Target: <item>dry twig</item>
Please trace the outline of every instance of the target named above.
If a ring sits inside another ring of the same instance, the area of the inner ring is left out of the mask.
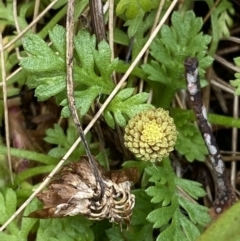
[[[214,175],[217,187],[216,199],[212,206],[211,213],[213,217],[217,216],[236,202],[237,198],[231,185],[227,177],[227,173],[218,145],[207,120],[207,116],[206,109],[202,102],[200,82],[199,78],[198,69],[198,60],[195,58],[190,58],[190,57],[185,60],[185,75],[187,83],[188,93],[189,99],[191,103],[194,112],[196,116],[198,126],[209,152],[211,163],[214,171]]]

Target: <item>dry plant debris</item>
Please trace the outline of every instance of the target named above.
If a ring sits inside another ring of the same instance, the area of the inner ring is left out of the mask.
[[[217,218],[222,212],[226,210],[234,204],[238,199],[228,178],[226,168],[221,155],[220,150],[217,144],[216,139],[213,134],[212,130],[207,118],[207,114],[205,106],[203,104],[201,93],[201,89],[198,68],[199,63],[197,58],[192,58],[188,57],[185,61],[185,74],[188,91],[189,100],[190,100],[192,108],[196,116],[198,126],[207,147],[212,166],[214,171],[213,176],[216,182],[217,189],[216,198],[210,210],[210,213],[213,218]]]
[[[102,169],[101,171],[102,179],[106,189],[102,197],[101,194],[101,187],[97,182],[87,157],[82,157],[80,162],[71,163],[63,167],[53,181],[50,182],[48,190],[44,190],[37,195],[37,197],[44,205],[44,209],[36,211],[30,214],[29,217],[40,218],[52,218],[68,216],[82,215],[90,219],[95,220],[109,219],[110,222],[122,223],[124,222],[129,223],[132,212],[135,202],[135,196],[130,193],[131,183],[124,174],[120,178],[116,178],[115,174],[109,176],[113,179],[108,178],[106,172]]]

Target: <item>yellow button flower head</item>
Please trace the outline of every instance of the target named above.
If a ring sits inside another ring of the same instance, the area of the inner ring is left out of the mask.
[[[178,132],[176,131],[176,127],[173,118],[169,117],[169,112],[161,108],[158,108],[141,112],[129,121],[125,129],[124,142],[125,146],[138,158],[142,160],[155,162],[156,160],[161,161],[163,157],[167,157],[171,151],[173,151],[176,141]]]

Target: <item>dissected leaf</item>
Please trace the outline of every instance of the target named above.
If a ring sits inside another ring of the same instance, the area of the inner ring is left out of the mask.
[[[75,91],[75,103],[76,107],[79,111],[80,112],[80,116],[84,116],[88,111],[95,98],[100,94],[100,91],[98,87],[89,87],[87,90],[83,91]],[[65,118],[70,116],[70,112],[68,104],[68,101],[65,99],[59,104],[65,107],[62,109],[61,116]]]
[[[4,224],[5,221],[15,212],[17,204],[17,198],[15,193],[11,188],[7,188],[0,192],[0,211],[1,215],[0,216],[0,224]],[[13,224],[14,226],[14,223]]]
[[[209,223],[211,219],[208,213],[208,209],[205,207],[195,203],[190,202],[187,198],[181,196],[177,188],[179,186],[187,193],[189,193],[192,197],[197,198],[205,194],[203,189],[200,188],[201,184],[188,180],[183,180],[176,176],[170,164],[168,159],[163,159],[162,166],[152,167],[147,167],[146,170],[150,177],[149,181],[154,183],[154,185],[145,190],[147,194],[152,197],[151,202],[157,203],[160,205],[147,215],[147,220],[152,223],[154,228],[160,228],[160,233],[157,238],[157,240],[194,240],[201,234],[197,225],[205,226]],[[183,212],[179,211],[183,209],[185,210]]]
[[[1,0],[0,3],[0,17],[1,15],[0,23],[2,27],[9,25],[7,26],[14,26],[15,25],[15,21],[17,21],[20,29],[24,29],[26,28],[28,24],[26,20],[27,16],[27,11],[33,7],[34,3],[32,2],[27,2],[20,8],[20,12],[19,15],[14,16],[13,7],[14,9],[13,5],[14,5],[12,1],[3,1]]]
[[[169,206],[160,208],[153,211],[148,215],[147,220],[155,224],[152,226],[155,228],[159,228],[166,224],[172,218],[175,211],[175,207],[171,205]]]
[[[236,73],[235,75],[236,79],[231,81],[230,82],[232,86],[236,88],[235,93],[235,95],[240,95],[240,73]],[[234,59],[235,64],[239,67],[240,67],[240,57],[238,57]]]
[[[49,128],[46,132],[46,137],[43,139],[47,142],[53,144],[58,145],[58,146],[51,149],[48,154],[49,155],[56,158],[62,158],[69,149],[73,144],[75,142],[79,135],[76,128],[73,126],[69,126],[65,135],[63,128],[57,124],[54,124],[54,128],[53,129]],[[74,151],[70,157],[70,160],[76,161],[79,160],[80,156],[85,154],[85,150],[81,143],[80,146],[74,150]],[[88,142],[89,140],[89,135],[86,135],[86,138]]]
[[[81,30],[75,38],[74,41],[76,51],[81,64],[80,66],[76,65],[75,64],[74,80],[84,84],[90,87],[98,87],[100,93],[109,94],[112,90],[114,86],[111,77],[112,72],[114,71],[118,62],[117,58],[111,62],[111,51],[109,46],[104,40],[98,44],[98,50],[96,50],[96,38],[94,35],[92,36],[85,30]],[[95,70],[95,66],[97,66],[97,71]]]
[[[120,1],[117,6],[116,11],[117,14],[119,15],[125,12],[126,10],[126,16],[128,19],[132,19],[136,17],[141,11],[142,10],[146,12],[147,12],[157,7],[159,3],[157,0],[130,0],[132,1],[126,0],[120,0]]]
[[[40,222],[40,226],[37,232],[37,241],[47,240],[51,240],[66,241],[66,240],[71,241],[79,240],[84,241],[94,241],[94,235],[90,227],[91,226],[91,222],[86,219],[82,217],[78,216],[79,217],[67,217],[60,219],[53,219],[41,220]]]
[[[27,71],[29,75],[27,83],[30,88],[36,88],[35,94],[40,101],[46,100],[52,96],[57,96],[57,102],[64,106],[61,116],[68,117],[70,114],[67,104],[66,93],[66,69],[65,58],[66,44],[65,40],[66,30],[57,24],[49,34],[49,36],[52,42],[52,47],[50,47],[37,35],[28,35],[24,40],[23,47],[31,55],[23,58],[20,63],[23,69]],[[117,59],[111,61],[111,51],[109,46],[104,40],[96,46],[96,40],[95,36],[91,36],[86,30],[81,30],[74,39],[74,45],[76,53],[73,60],[74,64],[73,70],[74,74],[74,85],[76,86],[75,97],[77,108],[79,108],[81,115],[86,114],[94,100],[99,94],[110,94],[114,86],[111,76],[117,65],[118,61]],[[95,50],[97,46],[99,50]]]
[[[34,225],[37,221],[36,219],[31,219],[22,217],[22,219],[20,227],[18,225],[16,220],[14,220],[8,225],[7,230],[9,232],[0,232],[0,240],[26,241],[31,230]],[[2,224],[7,221],[8,218],[16,211],[17,203],[17,199],[16,194],[14,190],[9,188],[6,188],[0,192],[0,213],[1,211],[0,219],[0,223]],[[32,211],[37,208],[37,200],[34,200],[28,205],[23,214],[23,217],[27,215]]]
[[[157,183],[156,182],[156,186],[152,186],[147,189],[146,188],[146,192],[149,196],[153,196],[153,198],[151,200],[152,203],[158,203],[162,202],[162,206],[165,206],[170,204],[171,200],[173,194],[169,188],[164,185]],[[159,191],[160,190],[162,191]]]
[[[200,76],[203,77],[204,71],[202,64],[205,63],[204,68],[206,68],[206,64],[210,65],[213,60],[211,57],[205,57],[207,49],[207,45],[211,42],[211,36],[204,35],[200,32],[202,25],[202,18],[196,18],[192,10],[183,15],[177,12],[174,12],[171,19],[172,23],[171,27],[164,25],[161,30],[159,36],[152,42],[150,49],[151,49],[150,53],[155,60],[153,60],[149,63],[142,66],[144,72],[148,74],[150,80],[159,82],[167,86],[173,87],[177,90],[186,88],[185,80],[183,75],[184,71],[183,64],[185,58],[189,56],[197,56],[199,59]],[[208,61],[203,59],[208,58]]]
[[[205,143],[201,135],[199,130],[197,128],[190,120],[191,118],[189,113],[179,111],[177,112],[172,112],[171,115],[173,116],[175,124],[177,128],[178,134],[178,138],[176,143],[175,148],[179,153],[185,156],[187,160],[191,162],[195,160],[204,161],[205,157],[208,153],[208,151],[205,145]]]
[[[137,94],[133,95],[134,89],[135,88],[127,88],[122,90],[115,96],[111,102],[107,107],[104,112],[104,117],[107,123],[111,128],[115,128],[115,123],[112,121],[115,120],[118,125],[122,126],[122,127],[126,125],[127,121],[127,117],[130,118],[134,117],[135,115],[144,110],[145,110],[149,109],[154,107],[153,106],[149,104],[144,104],[144,103],[148,98],[148,93],[144,93],[144,92]]]
[[[217,6],[216,10],[215,10],[218,17],[218,21],[217,25],[218,29],[218,38],[220,39],[224,37],[229,37],[230,35],[230,29],[233,25],[233,20],[231,16],[232,14],[233,16],[235,11],[231,2],[227,0],[223,0],[225,1],[221,1]]]
[[[200,225],[205,226],[211,221],[211,219],[208,213],[208,208],[200,205],[196,203],[191,202],[185,198],[184,198],[180,196],[178,198],[180,206],[182,206],[188,214],[191,221],[195,224],[199,223]]]
[[[188,180],[181,178],[176,178],[175,181],[176,185],[180,186],[183,189],[192,197],[195,199],[199,198],[197,197],[202,197],[206,195],[206,193],[202,187],[203,186],[199,183],[194,181]]]
[[[136,199],[136,202],[135,207],[134,207],[131,221],[131,225],[136,226],[140,225],[144,225],[149,224],[149,223],[146,218],[149,213],[153,210],[154,206],[155,205],[150,202],[150,197],[146,194],[144,189],[136,189],[138,190],[134,190],[131,192],[135,195]]]
[[[142,11],[140,11],[137,17],[131,20],[126,21],[124,25],[124,26],[128,26],[128,32],[127,30],[128,36],[128,37],[134,40],[132,48],[132,54],[131,52],[132,58],[134,60],[148,39],[149,38],[149,34],[148,30],[152,27],[154,20],[156,16],[156,11],[152,11],[144,17]]]

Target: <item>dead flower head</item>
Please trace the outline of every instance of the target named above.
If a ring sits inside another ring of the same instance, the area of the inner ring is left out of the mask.
[[[156,160],[161,161],[163,157],[167,157],[171,151],[173,151],[177,138],[177,133],[173,118],[169,117],[169,112],[161,108],[156,109],[144,111],[138,114],[133,118],[129,121],[125,129],[125,136],[124,134],[125,145],[136,157],[142,160],[155,162]]]
[[[111,180],[104,175],[104,171],[99,167],[105,187],[105,191],[102,197],[101,194],[101,190],[99,184],[97,186],[94,174],[91,168],[87,157],[82,157],[81,161],[77,163],[72,163],[64,167],[56,178],[49,184],[49,189],[43,191],[37,195],[38,199],[44,203],[44,209],[33,212],[28,216],[38,218],[45,218],[69,216],[82,215],[93,220],[101,220],[106,218],[113,222],[121,223],[124,222],[129,222],[135,202],[135,196],[130,193],[131,182],[124,178],[120,178],[118,183]]]

